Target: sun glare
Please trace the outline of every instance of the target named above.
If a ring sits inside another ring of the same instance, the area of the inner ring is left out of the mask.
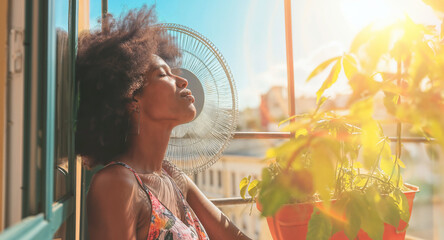
[[[343,15],[350,25],[352,27],[356,29],[361,29],[369,24],[373,22],[384,24],[389,24],[404,16],[405,8],[402,6],[394,6],[395,2],[391,0],[343,0],[341,4]]]

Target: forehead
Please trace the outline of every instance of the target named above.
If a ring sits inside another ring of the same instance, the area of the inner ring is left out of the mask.
[[[153,70],[164,67],[169,67],[168,65],[162,58],[158,56],[153,54],[152,57],[151,62],[152,60],[153,65],[153,67],[152,65]]]

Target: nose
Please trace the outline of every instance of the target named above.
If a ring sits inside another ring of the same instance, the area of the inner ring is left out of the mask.
[[[188,84],[188,81],[184,78],[176,75],[176,85],[180,88],[186,88]]]

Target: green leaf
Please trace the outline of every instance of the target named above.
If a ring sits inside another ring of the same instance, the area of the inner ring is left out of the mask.
[[[329,75],[325,81],[323,83],[320,89],[316,92],[317,98],[317,104],[325,91],[326,90],[332,86],[337,80],[340,72],[341,70],[341,61],[338,59],[332,69]]]
[[[366,169],[370,169],[377,164],[379,154],[381,150],[381,146],[378,146],[378,142],[380,141],[379,127],[376,121],[371,121],[369,120],[362,125],[363,135],[362,133],[361,137],[363,156],[364,159],[363,164]]]
[[[353,75],[352,79],[349,79],[349,84],[353,91],[352,95],[347,103],[351,104],[361,99],[374,96],[377,92],[381,90],[382,83],[377,81],[371,77],[367,76],[367,75],[357,72]]]
[[[262,171],[262,184],[265,185],[269,185],[272,180],[272,176],[271,172],[269,168],[264,168]]]
[[[290,191],[287,189],[276,183],[276,181],[272,181],[267,187],[263,186],[259,194],[259,200],[262,204],[263,208],[262,211],[262,215],[266,217],[268,216],[272,216],[285,204],[289,203],[290,197]]]
[[[348,203],[346,211],[346,217],[348,222],[345,228],[345,233],[349,239],[355,239],[358,233],[361,228],[362,216],[362,211],[368,208],[368,204],[365,200],[363,194],[358,191],[352,191],[350,194],[350,200]]]
[[[296,118],[297,117],[299,116],[297,115],[293,115],[295,116],[292,116],[286,119],[281,121],[278,123],[278,127],[279,127],[283,124],[291,120]]]
[[[365,72],[373,73],[375,69],[378,65],[382,56],[388,53],[393,34],[393,26],[390,25],[378,31],[373,31],[372,36],[369,38],[368,43],[365,48],[365,58],[360,58],[362,59],[361,64]]]
[[[295,134],[295,138],[299,137],[300,136],[307,136],[308,132],[307,129],[303,128],[299,128],[301,129],[296,130]]]
[[[381,219],[385,222],[397,228],[399,224],[401,218],[400,217],[400,213],[398,207],[395,202],[393,198],[388,196],[382,196],[381,200],[375,205],[377,206],[376,210]]]
[[[294,118],[300,118],[303,120],[293,121],[291,122],[287,125],[282,128],[281,127],[281,131],[286,132],[293,132],[298,129],[302,127],[304,127],[304,122],[306,122],[304,118],[309,118],[309,116],[302,116],[299,115],[291,117]],[[291,119],[287,119],[287,120],[282,121],[278,127],[279,127],[284,123],[290,120]]]
[[[331,210],[335,218],[332,219],[332,232],[331,234],[333,235],[338,232],[341,231],[345,230],[345,227],[346,221],[344,218],[346,210],[346,208],[350,199],[349,200],[349,195],[346,193],[334,203]]]
[[[355,37],[352,42],[350,49],[350,52],[355,53],[357,53],[360,47],[369,40],[372,35],[372,32],[373,24],[370,24],[362,29]]]
[[[248,185],[250,181],[251,176],[247,176],[249,177],[244,177],[241,181],[239,185],[240,190],[240,194],[243,199],[245,199],[245,195],[247,190]]]
[[[408,71],[411,77],[411,81],[410,82],[411,88],[421,88],[421,83],[423,82],[422,80],[426,77],[429,72],[434,72],[430,68],[435,65],[434,64],[434,59],[427,56],[423,56],[426,54],[414,53],[416,54],[411,61]]]
[[[396,95],[392,98],[394,99],[392,100],[394,104],[398,104],[400,97],[400,95]]]
[[[267,159],[274,158],[277,156],[277,153],[275,148],[271,148],[267,149],[265,158]]]
[[[402,220],[408,223],[410,218],[410,214],[408,201],[405,195],[401,190],[397,188],[397,190],[396,188],[392,194],[392,198],[393,197],[400,211],[400,216]]]
[[[320,141],[321,139],[316,140],[320,142],[313,143],[313,149],[317,150],[312,152],[311,171],[313,177],[313,181],[315,189],[319,194],[321,199],[325,201],[329,200],[330,196],[330,189],[332,189],[335,181],[334,174],[335,176],[335,166],[334,164],[338,158],[340,149],[339,143],[332,141]]]
[[[378,191],[375,186],[371,186],[366,189],[365,196],[368,204],[368,208],[366,214],[362,219],[362,229],[368,234],[371,239],[376,240],[383,240],[384,225],[383,221],[375,210],[378,202],[381,201],[381,197]]]
[[[440,34],[441,40],[444,36],[444,18],[441,24],[441,30]]]
[[[396,156],[392,154],[390,158],[381,158],[380,162],[380,166],[381,170],[388,175],[392,175],[393,172],[393,176],[398,176],[398,169],[396,164],[395,166]],[[396,185],[397,185],[397,179],[396,177],[392,177],[391,181]]]
[[[348,238],[349,239],[355,239],[361,227],[361,219],[359,215],[359,210],[355,209],[357,210],[349,210],[346,212],[346,216],[348,220],[348,223],[344,231]]]
[[[385,95],[383,101],[385,107],[390,114],[395,115],[396,113],[396,105],[395,100],[396,96],[400,96],[398,95],[396,95],[390,92],[385,91],[384,93]]]
[[[286,166],[290,160],[291,161],[292,161],[291,167],[296,170],[301,168],[303,167],[303,163],[301,160],[301,155],[307,150],[305,146],[306,142],[307,144],[308,138],[306,137],[300,137],[290,141],[286,141],[276,148],[277,155],[277,159],[280,166]]]
[[[342,56],[338,56],[329,59],[323,62],[314,69],[306,80],[306,82],[308,82],[314,77],[320,73],[331,64],[335,61],[338,61],[341,57]]]
[[[332,229],[332,225],[331,222],[327,216],[326,216],[316,208],[315,208],[311,216],[311,218],[308,224],[308,232],[306,238],[308,240],[328,240],[330,237]]]
[[[252,197],[254,198],[255,197],[257,193],[259,188],[260,188],[260,181],[256,179],[252,181],[251,181],[250,185],[248,187],[248,194]]]
[[[435,10],[440,12],[444,12],[444,2],[441,0],[421,0],[425,3],[430,6]]]
[[[318,102],[315,110],[313,114],[314,117],[318,112],[319,110],[328,99],[328,97],[321,97]]]
[[[380,163],[380,167],[385,173],[389,175],[392,173],[393,169],[395,166],[393,159],[394,159],[394,155],[392,155],[390,147],[390,143],[387,139],[381,143],[385,145],[379,147],[383,147],[382,151],[381,152]]]
[[[367,233],[372,240],[382,240],[383,238],[384,228],[384,224],[382,220],[381,220],[376,212],[371,209],[370,209],[365,217],[362,218],[362,222],[361,226],[363,230]]]
[[[352,78],[357,71],[357,63],[355,59],[350,55],[345,55],[342,59],[342,63],[344,71],[344,73],[347,77],[348,80],[352,79]]]
[[[399,158],[397,162],[397,163],[401,168],[405,168],[406,167],[403,161]]]
[[[356,102],[350,107],[351,115],[355,117],[360,120],[362,119],[363,121],[367,120],[372,117],[374,110],[374,105],[373,98],[367,98]]]
[[[358,169],[359,168],[363,168],[363,166],[361,162],[355,162],[354,164],[354,168]]]

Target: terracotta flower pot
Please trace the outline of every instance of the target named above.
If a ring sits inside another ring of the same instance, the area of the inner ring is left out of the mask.
[[[302,203],[298,204],[289,204],[284,206],[272,217],[267,217],[267,222],[272,236],[274,240],[305,240],[308,230],[308,223],[311,217],[313,210],[313,203]],[[384,223],[384,229],[383,240],[402,240],[405,238],[406,230],[408,224],[401,220],[398,228],[388,224]],[[406,184],[406,186],[411,190],[404,192],[408,201],[410,214],[411,214],[413,205],[413,200],[417,191],[419,191],[419,187]],[[333,235],[330,239],[333,240],[344,240],[348,239],[343,231],[341,231]],[[362,240],[370,240],[371,238],[361,229],[358,233],[357,239]],[[261,204],[257,201],[257,207],[259,211],[263,210]]]

